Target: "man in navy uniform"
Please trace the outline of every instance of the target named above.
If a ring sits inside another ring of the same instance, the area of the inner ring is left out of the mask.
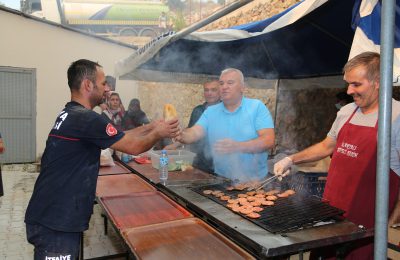
[[[25,219],[28,241],[35,246],[35,259],[74,259],[78,258],[81,233],[88,229],[88,225],[93,209],[97,178],[100,165],[99,161],[101,149],[111,148],[128,154],[138,154],[151,148],[159,139],[168,137],[173,138],[177,135],[179,122],[175,120],[165,121],[161,120],[124,132],[120,132],[107,120],[92,110],[96,106],[100,104],[110,90],[106,82],[105,75],[101,66],[97,63],[82,59],[72,63],[68,70],[68,83],[71,93],[71,102],[68,102],[57,118],[54,126],[49,134],[41,163],[42,169],[36,182],[32,196],[27,209]]]

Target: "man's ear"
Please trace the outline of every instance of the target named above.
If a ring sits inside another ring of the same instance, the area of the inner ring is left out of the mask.
[[[82,87],[84,91],[87,92],[91,92],[93,88],[93,83],[88,79],[84,79],[81,84],[81,89]]]
[[[375,80],[375,89],[379,90],[380,86],[380,80],[379,78],[376,82]]]

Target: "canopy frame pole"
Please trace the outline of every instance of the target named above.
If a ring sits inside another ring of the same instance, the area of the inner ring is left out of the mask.
[[[381,42],[380,51],[381,55],[380,72],[379,110],[378,130],[377,165],[376,199],[375,216],[374,259],[379,260],[386,260],[387,258],[388,213],[389,185],[390,157],[391,139],[392,100],[393,67],[395,16],[395,9],[396,5],[394,0],[382,0],[381,27]]]
[[[276,126],[278,110],[279,97],[280,85],[280,79],[278,78],[275,83],[274,90],[275,88],[275,105],[274,110],[275,108],[274,115],[274,127],[276,133]],[[274,146],[271,150],[271,154],[274,155],[276,154],[276,145],[274,145]]]

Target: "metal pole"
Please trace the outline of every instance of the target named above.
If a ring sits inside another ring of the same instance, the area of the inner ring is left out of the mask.
[[[64,11],[63,4],[62,0],[56,0],[57,6],[59,12],[60,18],[60,22],[62,25],[66,25],[66,17]]]
[[[395,0],[382,0],[381,25],[381,48],[380,46],[381,58],[380,69],[381,73],[380,82],[379,105],[378,139],[377,174],[375,221],[375,229],[374,260],[387,260],[388,210],[390,158],[391,134],[392,102],[393,62],[394,46],[395,12],[396,4]]]
[[[217,12],[208,17],[203,20],[201,20],[180,31],[176,34],[173,37],[170,42],[173,42],[201,28],[218,19],[235,10],[253,1],[254,0],[239,0],[229,5]]]

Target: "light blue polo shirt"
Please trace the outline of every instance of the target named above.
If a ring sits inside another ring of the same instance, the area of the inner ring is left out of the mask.
[[[208,107],[197,122],[196,124],[203,128],[208,138],[210,144],[212,156],[216,173],[222,176],[232,179],[237,179],[244,181],[260,179],[266,176],[268,171],[267,161],[268,155],[266,151],[257,153],[243,153],[221,154],[216,153],[213,148],[215,143],[219,140],[228,138],[239,142],[252,140],[258,137],[257,131],[268,128],[274,128],[272,117],[268,109],[260,100],[243,97],[241,104],[234,112],[228,111],[222,102],[213,106]]]

